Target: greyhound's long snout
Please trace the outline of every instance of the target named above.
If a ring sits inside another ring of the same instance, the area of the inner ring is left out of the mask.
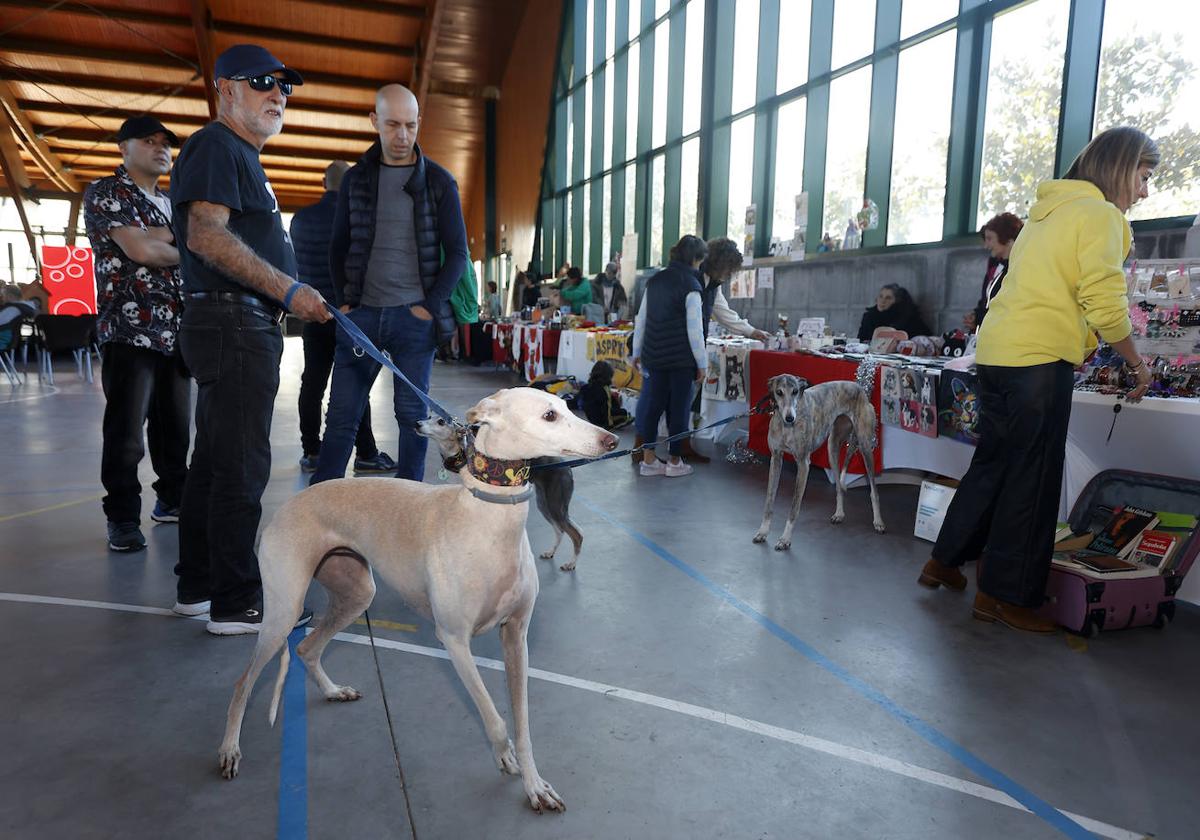
[[[619,442],[619,439],[611,433],[606,433],[601,438],[601,445],[603,449],[610,452],[616,449]]]

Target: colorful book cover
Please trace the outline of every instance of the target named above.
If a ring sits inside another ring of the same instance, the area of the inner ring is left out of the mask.
[[[1158,518],[1154,512],[1126,505],[1122,505],[1116,508],[1102,530],[1096,535],[1088,546],[1089,550],[1120,557],[1124,557],[1132,552],[1141,533],[1157,524]]]
[[[1170,561],[1178,542],[1177,536],[1165,532],[1153,530],[1147,530],[1141,536],[1137,546],[1129,557],[1130,561],[1161,570],[1169,568]]]

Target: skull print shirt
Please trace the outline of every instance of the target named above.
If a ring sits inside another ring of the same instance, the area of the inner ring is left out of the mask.
[[[98,299],[97,337],[100,343],[114,341],[171,355],[175,351],[179,320],[183,312],[180,266],[152,267],[139,264],[129,257],[110,236],[111,230],[121,226],[136,226],[144,230],[153,227],[170,227],[171,222],[162,211],[134,182],[123,166],[119,166],[114,175],[97,180],[87,188],[84,198],[85,226],[94,254]],[[156,188],[157,197],[167,195]]]

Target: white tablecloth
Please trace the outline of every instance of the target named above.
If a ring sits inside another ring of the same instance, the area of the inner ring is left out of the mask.
[[[1200,399],[1147,399],[1138,404],[1119,403],[1115,397],[1091,392],[1075,392],[1068,434],[1059,518],[1065,519],[1087,482],[1099,472],[1109,469],[1124,469],[1190,478],[1200,477]],[[906,468],[928,471],[960,479],[969,466],[975,448],[947,437],[927,438],[895,427],[883,426],[883,460],[885,469]],[[1191,602],[1200,602],[1200,574],[1192,574],[1183,584],[1179,597]],[[1113,405],[1122,405],[1113,428]]]
[[[574,330],[563,330],[560,337],[559,354],[557,358],[556,373],[560,375],[568,375],[573,376],[582,383],[587,381],[593,364],[588,358],[588,346],[589,332]]]

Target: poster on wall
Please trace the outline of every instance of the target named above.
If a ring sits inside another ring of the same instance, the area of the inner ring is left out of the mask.
[[[632,302],[636,276],[638,245],[638,233],[624,234],[622,241],[622,247],[619,266],[619,279],[629,298]],[[630,312],[628,317],[632,318],[634,313]]]
[[[97,314],[97,295],[93,262],[93,253],[90,248],[78,246],[43,245],[41,254],[43,282],[49,296],[48,310],[50,314],[67,315],[82,315]]]
[[[746,206],[745,215],[745,223],[743,245],[742,249],[743,257],[743,265],[748,266],[753,265],[754,245],[756,233],[757,213],[757,204],[751,204]]]
[[[976,377],[966,372],[943,369],[938,385],[938,430],[940,435],[950,437],[960,441],[974,445],[978,443],[979,437],[977,426],[979,418],[979,404],[976,385]]]
[[[764,267],[757,270],[757,289],[761,290],[774,288],[774,267]]]
[[[755,271],[752,269],[744,269],[735,273],[732,277],[730,283],[730,298],[753,298],[755,295]]]
[[[794,235],[789,254],[792,261],[800,261],[805,258],[808,217],[808,192],[801,192],[795,196],[795,218]]]

